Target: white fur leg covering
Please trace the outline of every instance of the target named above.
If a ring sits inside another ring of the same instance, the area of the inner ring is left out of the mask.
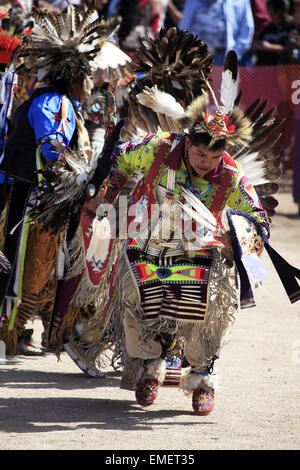
[[[211,393],[220,388],[219,385],[219,375],[215,373],[210,374],[206,375],[201,375],[197,373],[191,372],[189,371],[188,373],[182,376],[180,382],[179,387],[183,390],[185,394],[189,395],[193,393],[193,391],[200,388],[206,391]]]
[[[146,369],[143,375],[143,378],[150,378],[157,379],[161,385],[164,381],[166,374],[166,363],[164,359],[159,358],[154,361],[146,365]]]

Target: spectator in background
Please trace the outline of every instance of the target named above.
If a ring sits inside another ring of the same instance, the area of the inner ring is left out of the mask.
[[[95,7],[99,15],[100,16],[104,16],[105,18],[108,14],[109,2],[110,4],[109,0],[95,0]],[[84,3],[83,1],[82,3]]]
[[[186,0],[182,14],[182,18],[179,24],[179,28],[186,30],[191,34],[196,35],[207,44],[214,57],[214,61],[215,65],[223,65],[224,60],[227,52],[233,48],[236,52],[240,62],[249,49],[251,45],[254,32],[254,23],[250,0]]]
[[[178,26],[179,23],[182,17],[182,13],[186,0],[168,0],[168,5],[165,22],[164,26],[167,28],[174,26]]]
[[[294,23],[294,29],[290,31],[289,38],[286,47],[286,52],[288,56],[290,63],[295,64],[300,64],[300,0],[295,0],[293,3],[293,11],[292,11]]]
[[[118,33],[119,42],[122,49],[135,60],[137,60],[136,52],[140,45],[140,39],[143,37],[154,37],[159,31],[164,24],[168,0],[112,0],[112,2],[109,6],[108,11],[108,16],[121,16],[123,20]]]
[[[266,0],[251,0],[252,13],[253,13],[255,29],[254,32],[253,41],[256,41],[261,33],[263,29],[264,29],[270,24],[271,20],[266,4]]]
[[[250,66],[254,64],[255,58],[255,44],[261,31],[268,26],[271,21],[266,5],[266,0],[251,0],[251,5],[254,22],[254,33],[252,45],[248,52],[245,54],[240,62],[240,66]]]
[[[298,213],[300,217],[300,156],[299,152],[300,146],[300,114],[299,93],[295,90],[297,92],[295,97],[296,101],[293,103],[295,108],[294,131],[295,140],[294,140],[292,160],[293,166],[293,197],[294,201],[298,206]],[[295,22],[295,28],[290,34],[289,41],[287,47],[291,63],[300,64],[300,0],[295,0],[293,6],[293,18]]]
[[[290,5],[288,0],[267,0],[266,4],[271,20],[271,22],[261,31],[255,44],[255,49],[257,58],[256,65],[261,66],[272,65],[276,65],[285,63],[289,63],[286,53],[286,46],[291,32],[295,27],[295,23],[289,14],[289,9]]]
[[[112,17],[113,16],[117,16],[119,9],[121,1],[122,0],[110,0],[108,6],[108,16]]]

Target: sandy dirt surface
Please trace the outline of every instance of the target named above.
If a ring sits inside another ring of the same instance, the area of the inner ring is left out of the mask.
[[[210,415],[203,417],[194,415],[192,411],[191,398],[184,395],[182,391],[172,388],[162,388],[155,403],[149,408],[141,408],[135,403],[134,392],[119,390],[120,374],[111,369],[107,369],[107,377],[103,379],[92,379],[85,376],[72,361],[66,353],[62,354],[60,362],[52,353],[40,358],[26,357],[7,358],[0,365],[0,449],[5,450],[167,450],[281,450],[292,450],[300,448],[300,300],[292,305],[268,256],[265,252],[261,258],[268,274],[261,287],[254,290],[256,308],[242,310],[237,317],[232,329],[229,341],[216,364],[221,376],[221,389],[217,392],[215,409]],[[297,215],[297,209],[289,193],[279,194],[278,214],[274,217],[271,244],[288,262],[300,269],[300,219]],[[41,323],[38,319],[34,321],[34,344],[40,345]]]

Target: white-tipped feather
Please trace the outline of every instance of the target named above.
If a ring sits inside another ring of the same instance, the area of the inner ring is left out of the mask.
[[[234,103],[238,93],[238,80],[234,80],[232,77],[232,73],[230,70],[222,71],[222,79],[220,93],[221,94],[220,98],[223,105],[222,108],[222,112],[226,114],[234,107]]]
[[[259,152],[256,152],[240,158],[239,157],[238,162],[241,163],[243,172],[247,178],[251,183],[254,186],[267,183],[269,180],[266,173],[266,161],[262,160],[256,161],[255,160]]]
[[[47,27],[42,27],[38,24],[35,22],[34,26],[34,30],[37,36],[47,36],[50,42],[54,42],[54,40],[60,45],[64,44],[63,43],[63,42],[59,37],[58,33],[55,28],[51,25],[49,21],[48,20]],[[52,38],[54,37],[55,39]]]
[[[217,227],[211,224],[207,219],[203,218],[202,213],[201,215],[189,206],[180,202],[179,203],[179,204],[188,215],[194,220],[199,223],[202,227],[206,227],[208,230],[212,231],[216,231]]]
[[[176,100],[173,96],[169,94],[158,89],[156,85],[150,89],[149,87],[145,87],[142,93],[137,95],[137,100],[142,104],[150,108],[154,111],[171,117],[177,119],[184,115],[184,109]]]

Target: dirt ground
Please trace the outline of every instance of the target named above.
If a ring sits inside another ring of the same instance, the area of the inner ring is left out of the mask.
[[[268,256],[265,252],[261,260],[269,273],[262,286],[254,290],[256,308],[241,310],[232,328],[229,342],[225,346],[216,365],[220,372],[222,388],[217,392],[215,410],[209,415],[204,417],[193,415],[190,398],[184,395],[182,391],[172,388],[162,388],[153,406],[143,409],[136,404],[134,393],[119,389],[120,375],[111,369],[107,369],[107,377],[103,379],[89,379],[79,370],[66,353],[62,354],[60,362],[52,353],[40,358],[26,357],[6,358],[0,365],[0,450],[7,450],[167,450],[171,451],[222,450],[295,450],[300,448],[300,301],[291,304]],[[274,217],[271,244],[290,264],[300,268],[300,219],[290,193],[279,193],[278,214]],[[40,345],[41,325],[39,320],[34,320],[34,344]]]

